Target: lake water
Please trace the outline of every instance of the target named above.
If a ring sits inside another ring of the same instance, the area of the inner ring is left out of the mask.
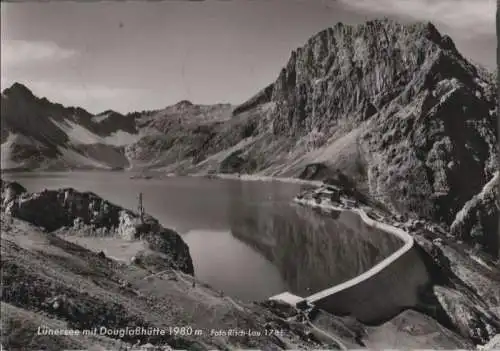
[[[18,181],[30,191],[71,187],[84,191],[91,191],[114,203],[130,209],[136,209],[138,193],[142,192],[144,206],[147,212],[158,219],[164,226],[177,230],[189,245],[197,277],[228,295],[245,300],[262,300],[279,293],[289,291],[305,296],[352,278],[368,269],[398,249],[403,244],[397,238],[366,226],[357,215],[344,211],[334,218],[325,216],[312,209],[292,204],[292,199],[305,186],[291,183],[226,180],[192,177],[175,177],[163,179],[130,179],[128,174],[116,172],[69,172],[65,173],[14,173],[1,175],[6,179]]]

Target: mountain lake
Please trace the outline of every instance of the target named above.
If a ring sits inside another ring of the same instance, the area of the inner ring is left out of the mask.
[[[300,296],[306,296],[350,279],[365,271],[397,250],[403,243],[393,236],[367,226],[358,215],[351,212],[340,212],[336,215],[328,216],[313,209],[294,204],[292,200],[307,185],[277,181],[252,181],[213,179],[201,177],[171,177],[160,179],[130,179],[131,174],[118,172],[71,172],[3,173],[3,179],[18,181],[31,192],[68,187],[72,187],[80,191],[91,191],[111,202],[132,210],[137,209],[139,192],[143,194],[143,204],[146,212],[158,219],[163,226],[176,230],[189,246],[196,277],[228,295],[247,301],[263,300],[288,290]],[[80,244],[94,250],[99,249],[114,258],[128,260],[133,256],[137,243],[114,241],[110,239],[82,238]]]

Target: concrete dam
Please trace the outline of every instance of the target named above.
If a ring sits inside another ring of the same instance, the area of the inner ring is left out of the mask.
[[[282,301],[299,307],[306,306],[312,306],[337,315],[350,315],[361,321],[369,324],[383,321],[391,318],[406,308],[411,308],[418,305],[420,292],[424,289],[430,279],[427,268],[414,244],[413,237],[403,230],[387,224],[376,221],[367,216],[363,210],[355,210],[368,225],[387,232],[400,238],[405,243],[402,247],[385,259],[368,270],[352,279],[313,294],[307,297],[300,297],[287,292],[269,298]]]

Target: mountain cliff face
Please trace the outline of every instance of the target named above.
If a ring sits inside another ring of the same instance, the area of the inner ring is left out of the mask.
[[[287,151],[297,154],[303,153],[315,161],[319,159],[332,168],[346,170],[373,194],[379,196],[396,211],[410,212],[448,224],[452,223],[455,215],[492,177],[498,166],[496,141],[497,123],[495,88],[492,80],[482,74],[459,54],[449,37],[444,37],[430,24],[405,26],[387,21],[375,21],[356,27],[338,25],[315,36],[303,47],[293,52],[291,58],[275,83],[270,100],[273,106],[267,116],[269,123],[262,126],[262,130],[270,129],[275,137],[294,140]]]
[[[496,83],[492,75],[468,62],[458,51],[450,37],[442,36],[431,23],[403,25],[387,20],[369,22],[355,27],[339,24],[315,35],[302,47],[294,51],[276,81],[247,102],[234,110],[239,118],[247,114],[246,123],[251,125],[258,108],[267,112],[260,113],[255,141],[238,149],[238,162],[244,170],[250,168],[241,161],[257,163],[256,169],[269,173],[296,176],[312,164],[322,167],[321,177],[341,171],[354,180],[357,186],[384,203],[393,211],[428,219],[448,227],[453,224],[452,233],[464,240],[479,244],[494,256],[498,254],[498,204],[492,200],[496,191],[496,185],[484,190],[498,168]],[[463,233],[473,227],[475,234]]]
[[[497,226],[492,218],[498,213],[497,202],[485,200],[484,190],[498,168],[496,83],[494,76],[468,62],[458,51],[450,37],[441,35],[431,23],[404,25],[388,20],[375,20],[356,26],[338,24],[315,35],[303,46],[295,50],[275,81],[240,106],[221,105],[201,106],[184,101],[162,110],[134,113],[124,116],[108,112],[94,116],[80,109],[65,108],[35,97],[22,86],[16,85],[2,93],[2,149],[8,149],[13,158],[29,168],[37,168],[47,159],[67,160],[76,154],[85,158],[89,167],[155,168],[166,172],[197,173],[219,172],[252,173],[298,177],[313,164],[323,170],[310,176],[325,178],[340,171],[360,189],[383,203],[394,212],[427,219],[452,229],[452,233],[461,239],[480,244],[491,254],[498,254]],[[93,142],[82,143],[81,127],[96,137]],[[61,168],[72,162],[55,162]],[[466,234],[472,227],[475,234]]]

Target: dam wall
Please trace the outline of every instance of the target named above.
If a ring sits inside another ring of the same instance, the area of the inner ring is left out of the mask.
[[[382,270],[365,278],[350,286],[330,292],[321,292],[306,298],[309,303],[325,311],[338,315],[351,315],[364,323],[377,323],[391,318],[398,314],[403,309],[417,306],[420,292],[427,284],[430,279],[426,268],[419,256],[419,252],[415,248],[411,248]]]
[[[414,245],[414,238],[403,230],[388,224],[373,220],[361,209],[349,210],[356,212],[367,225],[396,236],[404,242],[403,246],[388,257],[363,273],[347,281],[316,293],[303,299],[310,304],[331,313],[339,315],[351,315],[361,321],[368,323],[376,323],[381,320],[387,319],[396,315],[403,309],[418,305],[420,291],[426,286],[429,280],[429,275],[426,267]],[[346,209],[323,205],[309,200],[300,200],[296,202],[316,207],[322,207],[339,211],[346,211]],[[271,299],[280,299],[279,294]]]

